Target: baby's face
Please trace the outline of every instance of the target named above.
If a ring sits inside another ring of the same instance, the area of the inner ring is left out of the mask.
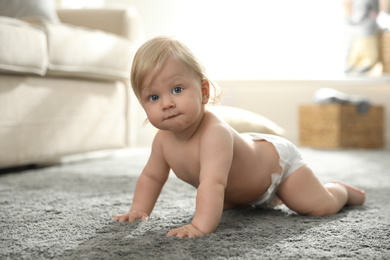
[[[165,63],[160,71],[153,79],[149,74],[142,85],[142,90],[140,102],[146,113],[151,124],[157,128],[162,130],[177,131],[181,131],[185,130],[198,122],[203,115],[204,111],[204,105],[208,100],[208,84],[202,84],[202,80],[197,78],[180,63],[174,59],[170,58]]]

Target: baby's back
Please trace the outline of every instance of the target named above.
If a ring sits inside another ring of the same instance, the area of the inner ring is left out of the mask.
[[[234,138],[234,146],[233,159],[231,167],[227,186],[225,194],[225,200],[226,204],[231,204],[235,205],[240,204],[248,204],[263,194],[267,190],[271,183],[271,173],[281,173],[281,168],[279,164],[279,157],[273,145],[265,140],[255,141],[249,136],[240,134],[232,130]]]

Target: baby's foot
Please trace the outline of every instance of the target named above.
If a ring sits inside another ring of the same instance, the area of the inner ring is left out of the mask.
[[[352,205],[350,206],[357,205],[362,205],[365,201],[365,193],[364,191],[359,189],[337,181],[333,181],[333,183],[335,183],[339,184],[343,186],[347,189],[348,195],[347,205]]]

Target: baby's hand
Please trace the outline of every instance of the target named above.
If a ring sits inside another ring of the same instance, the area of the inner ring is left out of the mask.
[[[205,235],[197,229],[197,228],[190,224],[189,224],[176,229],[173,229],[168,232],[166,236],[168,236],[166,237],[176,236],[180,238],[188,237],[190,238],[194,238]]]
[[[135,211],[130,211],[124,214],[116,215],[113,219],[114,221],[125,222],[127,221],[131,223],[135,222],[138,219],[140,219],[144,221],[147,221],[149,218],[147,214],[143,212],[137,211],[133,210]]]

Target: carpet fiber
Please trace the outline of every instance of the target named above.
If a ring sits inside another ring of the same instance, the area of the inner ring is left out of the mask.
[[[0,259],[154,259],[227,259],[292,258],[330,259],[339,258],[368,259],[390,259],[390,150],[374,151],[344,150],[334,151],[314,150],[305,148],[301,150],[304,157],[324,183],[336,179],[366,189],[367,198],[365,206],[344,208],[339,214],[327,217],[310,217],[298,215],[284,207],[274,210],[248,208],[225,211],[216,232],[194,240],[188,239],[166,238],[165,235],[170,229],[190,222],[194,212],[196,190],[174,177],[169,178],[152,215],[149,221],[133,224],[112,222],[112,217],[129,209],[137,177],[148,157],[148,150],[140,150],[124,156],[48,167],[4,174],[0,175]]]

